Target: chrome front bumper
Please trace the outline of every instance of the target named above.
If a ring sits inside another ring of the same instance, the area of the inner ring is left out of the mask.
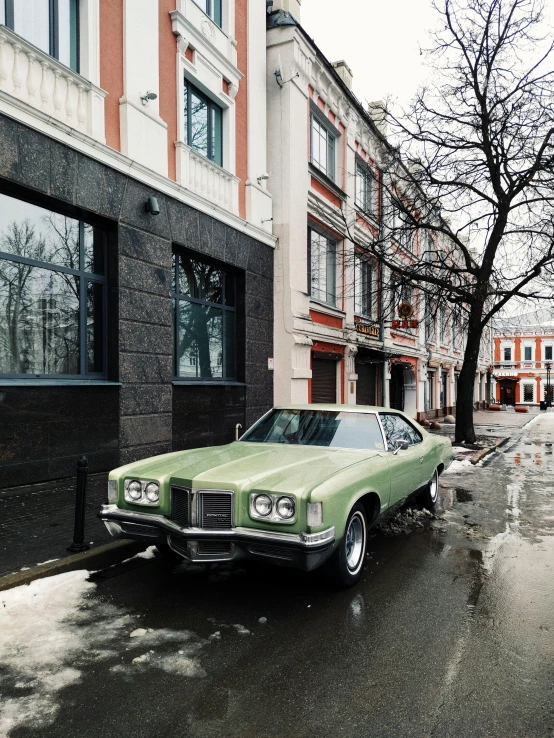
[[[175,549],[175,542],[179,541],[187,544],[185,553],[181,544],[178,549],[178,553],[192,561],[220,561],[235,558],[254,558],[263,557],[275,559],[277,563],[308,569],[314,568],[324,561],[332,551],[335,541],[335,528],[331,527],[318,533],[292,533],[268,531],[237,526],[229,530],[209,530],[193,527],[183,528],[164,516],[146,513],[139,513],[121,510],[114,504],[103,505],[98,517],[103,521],[113,538],[131,538],[153,543],[164,543]],[[198,543],[206,541],[226,541],[233,545],[229,547],[232,554],[221,556],[198,553]],[[279,550],[283,551],[283,557],[278,555]],[[252,545],[257,543],[257,553]]]

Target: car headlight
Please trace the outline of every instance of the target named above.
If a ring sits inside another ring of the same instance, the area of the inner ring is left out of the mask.
[[[125,480],[124,485],[124,497],[125,501],[138,505],[151,506],[156,506],[160,504],[160,487],[159,483],[146,480],[135,480]]]
[[[145,489],[145,495],[148,501],[152,503],[158,503],[160,495],[159,488],[158,484],[154,483],[148,483]]]
[[[295,511],[295,503],[293,499],[289,497],[282,497],[278,499],[276,506],[276,511],[279,516],[283,519],[288,520],[294,517]]]
[[[138,481],[135,480],[130,482],[127,488],[127,492],[130,499],[134,501],[140,500],[142,496],[142,484]]]
[[[262,495],[257,496],[254,501],[254,506],[255,510],[260,516],[265,517],[271,514],[273,508],[273,504],[271,498],[267,495]]]
[[[296,500],[294,494],[287,495],[259,492],[251,492],[250,497],[249,512],[252,519],[262,520],[269,523],[292,524],[296,521]]]

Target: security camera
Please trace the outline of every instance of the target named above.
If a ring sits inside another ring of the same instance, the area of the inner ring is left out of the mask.
[[[266,172],[257,177],[257,181],[260,186],[261,186],[261,182],[269,179],[269,174]]]

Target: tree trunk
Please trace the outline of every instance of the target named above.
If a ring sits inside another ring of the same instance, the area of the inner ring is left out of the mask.
[[[468,333],[462,369],[458,381],[456,403],[456,414],[455,443],[463,442],[470,443],[475,443],[475,435],[473,415],[474,407],[474,394],[475,380],[482,334],[482,329],[480,323],[480,309],[476,306],[472,311],[468,327]]]

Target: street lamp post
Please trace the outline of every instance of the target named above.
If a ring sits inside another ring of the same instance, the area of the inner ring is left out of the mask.
[[[550,380],[550,376],[552,365],[549,361],[545,365],[547,374],[546,395],[546,407],[552,407],[551,384]]]

